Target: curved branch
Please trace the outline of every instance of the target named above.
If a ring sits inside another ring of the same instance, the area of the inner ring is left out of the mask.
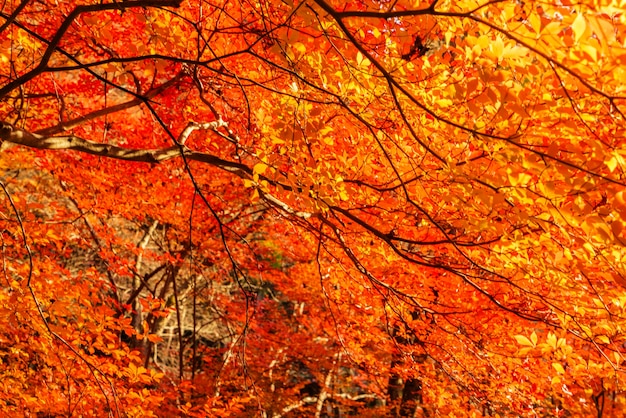
[[[220,120],[201,124],[190,122],[181,134],[178,140],[179,144],[171,147],[155,149],[131,149],[112,144],[95,142],[74,135],[62,136],[47,136],[29,132],[25,130],[15,128],[6,122],[0,122],[0,139],[2,143],[0,150],[6,149],[13,144],[32,148],[52,150],[73,150],[104,157],[128,161],[154,163],[158,163],[184,155],[186,159],[207,163],[246,178],[252,175],[252,169],[243,164],[224,160],[211,154],[191,150],[183,145],[189,135],[195,130],[201,129],[214,131],[221,127],[226,126],[226,122]]]
[[[218,129],[224,127],[228,129],[227,123],[221,119],[212,122],[204,123],[190,122],[176,140],[177,144],[171,147],[154,149],[131,149],[112,144],[95,142],[74,135],[64,136],[47,136],[16,128],[6,122],[0,122],[0,151],[8,148],[13,145],[19,145],[37,149],[54,150],[72,150],[103,157],[127,161],[151,163],[156,164],[175,158],[183,158],[187,161],[195,161],[211,165],[234,174],[243,179],[252,180],[252,185],[259,191],[259,195],[270,205],[278,208],[291,215],[305,219],[316,215],[312,213],[295,210],[262,188],[254,178],[254,170],[244,164],[225,160],[214,155],[189,149],[184,144],[194,130],[210,130],[221,135]],[[263,176],[258,176],[261,179],[290,191],[291,187],[283,185]]]

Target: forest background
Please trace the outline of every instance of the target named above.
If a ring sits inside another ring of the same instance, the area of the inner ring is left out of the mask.
[[[620,417],[626,409],[624,356],[626,352],[626,127],[626,1],[416,0],[238,0],[138,0],[120,1],[8,0],[0,3],[0,244],[0,411],[6,417],[217,417],[380,416]]]

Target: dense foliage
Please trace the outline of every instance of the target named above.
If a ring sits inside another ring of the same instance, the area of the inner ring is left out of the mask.
[[[0,4],[0,226],[1,230],[0,319],[0,410],[3,416],[220,417],[452,416],[619,417],[626,408],[626,187],[626,5],[623,1],[411,0],[136,0],[122,1],[17,0]]]

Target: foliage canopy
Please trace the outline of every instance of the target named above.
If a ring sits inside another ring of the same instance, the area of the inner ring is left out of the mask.
[[[624,356],[626,352],[626,127],[626,5],[625,1],[323,0],[151,0],[107,1],[24,0],[3,3],[0,9],[0,156],[2,252],[0,307],[0,409],[8,416],[347,416],[620,416],[626,408]]]

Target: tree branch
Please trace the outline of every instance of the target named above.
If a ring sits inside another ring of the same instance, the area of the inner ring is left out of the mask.
[[[130,0],[132,1],[117,2],[105,4],[100,4],[77,6],[65,19],[56,32],[35,68],[23,74],[4,86],[0,90],[0,98],[4,97],[7,93],[24,84],[46,70],[49,61],[61,40],[76,18],[82,13],[97,12],[109,10],[121,10],[140,7],[180,7],[182,0]]]
[[[52,150],[73,150],[104,157],[128,161],[154,163],[158,163],[184,155],[186,159],[210,164],[243,177],[247,178],[252,175],[252,169],[243,164],[224,160],[214,155],[190,150],[182,144],[166,148],[154,149],[132,149],[111,144],[94,142],[74,135],[62,136],[47,136],[29,132],[25,130],[19,129],[6,122],[0,122],[0,139],[2,143],[0,152],[14,144],[32,148]],[[179,143],[184,142],[193,131],[198,129],[209,130],[216,130],[227,123],[222,120],[199,124],[191,121],[179,138]]]
[[[171,147],[156,149],[131,149],[107,143],[100,143],[88,140],[74,135],[62,136],[47,136],[17,128],[6,122],[0,122],[0,152],[8,148],[12,145],[19,145],[33,148],[49,150],[72,150],[99,156],[127,161],[152,163],[156,164],[173,158],[184,157],[188,161],[195,161],[211,165],[236,175],[243,179],[254,180],[253,170],[245,164],[225,160],[211,154],[191,150],[184,145],[191,133],[196,130],[210,130],[219,134],[218,128],[224,127],[228,129],[227,123],[221,119],[215,121],[204,123],[189,122],[186,128],[182,131],[177,140],[177,145]],[[261,197],[269,204],[291,215],[305,219],[315,216],[315,214],[296,210],[261,188],[257,181],[253,181],[253,185],[257,188]],[[279,187],[283,186],[268,178],[259,175],[259,178]]]

